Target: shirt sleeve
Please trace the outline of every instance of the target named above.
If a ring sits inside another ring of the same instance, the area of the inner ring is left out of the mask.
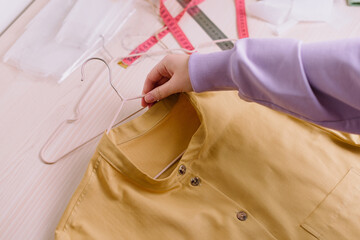
[[[293,39],[242,39],[237,41],[233,49],[209,54],[192,54],[189,61],[189,71],[191,83],[195,92],[237,89],[241,98],[248,101],[252,101],[274,109],[314,123],[322,126],[353,133],[360,134],[360,39],[351,39],[305,44]]]

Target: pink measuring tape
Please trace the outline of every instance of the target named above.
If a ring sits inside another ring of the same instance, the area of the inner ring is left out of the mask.
[[[177,23],[178,23],[188,9],[189,8],[194,6],[204,1],[205,0],[194,0],[190,1],[186,7],[174,18],[171,15],[167,9],[164,4],[164,0],[160,0],[160,14],[167,28],[159,33],[157,36],[160,40],[170,32],[171,32],[180,45],[182,47],[190,50],[194,49],[192,45],[186,36]],[[146,52],[147,51],[158,42],[157,38],[154,36],[152,36],[132,51],[129,55]],[[118,62],[119,65],[125,68],[130,65],[141,56],[135,56],[127,58],[121,60],[123,61]]]
[[[249,37],[248,29],[247,25],[247,21],[245,7],[245,0],[235,0],[236,11],[237,25],[238,35],[239,39]]]
[[[194,50],[194,48],[180,27],[179,28],[178,21],[180,20],[175,20],[171,15],[167,9],[164,4],[164,0],[160,0],[160,15],[162,18],[165,24],[174,37],[182,48],[184,48],[188,50]],[[179,15],[183,16],[189,7],[195,6],[196,5],[204,1],[205,0],[193,0],[189,2],[189,3],[183,10]]]
[[[167,35],[170,31],[174,37],[179,44],[182,48],[190,50],[194,50],[194,48],[188,39],[185,34],[179,26],[178,23],[185,13],[188,10],[204,1],[205,0],[191,0],[181,12],[174,18],[171,15],[167,9],[164,4],[164,0],[160,0],[160,14],[167,28],[159,33],[157,35],[158,39],[155,36],[152,36],[132,51],[129,55],[135,54],[142,53],[147,51],[159,41],[157,40],[162,38]],[[235,0],[237,21],[237,26],[238,34],[239,38],[244,38],[248,37],[248,32],[246,16],[245,7],[245,0]],[[119,65],[125,68],[130,65],[137,60],[141,56],[135,56],[131,57],[125,58],[118,62]]]

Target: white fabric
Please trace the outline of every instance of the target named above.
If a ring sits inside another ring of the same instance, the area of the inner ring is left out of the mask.
[[[49,77],[54,78],[60,83],[68,76],[86,59],[102,47],[103,41],[102,36],[109,41],[126,21],[127,17],[132,14],[131,4],[133,0],[93,0],[87,4],[93,6],[102,11],[96,11],[92,8],[88,8],[84,0],[51,0],[35,17],[27,26],[25,31],[4,56],[4,61],[9,63],[26,72],[30,72],[40,77]],[[102,9],[98,5],[103,5]]]

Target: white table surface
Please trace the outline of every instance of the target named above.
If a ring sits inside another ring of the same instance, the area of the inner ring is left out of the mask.
[[[11,0],[0,0],[0,34],[4,31],[10,26],[12,22],[14,22],[21,13],[26,10],[29,5],[34,1],[32,0],[15,0],[17,1]]]
[[[70,150],[80,143],[105,130],[120,103],[107,81],[107,73],[101,63],[90,63],[86,69],[85,81],[81,82],[79,69],[60,85],[52,79],[37,78],[0,61],[0,214],[0,239],[53,239],[55,228],[67,204],[83,175],[100,137],[95,138],[57,163],[50,165],[44,164],[39,158],[39,151],[61,122],[74,116],[74,110],[79,101],[90,85],[95,84],[80,105],[81,117],[76,123],[67,125],[49,147],[46,156],[50,160]],[[334,0],[334,15],[332,23],[300,23],[280,37],[292,37],[306,42],[355,37],[360,37],[360,7],[347,7],[344,0]],[[146,1],[137,0],[136,11],[127,24],[107,46],[110,51],[115,57],[124,55],[161,27],[161,23],[155,15],[152,8]],[[130,68],[124,69],[112,65],[115,77],[114,82],[121,93],[129,97],[141,94],[142,86],[148,71],[164,56],[144,57]],[[218,1],[214,0],[207,0],[199,6],[229,38],[237,38],[233,0]],[[0,38],[0,57],[2,57],[16,39],[20,36],[26,25],[47,2],[47,0],[37,0],[26,11]],[[185,15],[180,24],[192,43],[196,45],[211,40],[190,16]],[[274,37],[268,24],[249,16],[248,21],[250,37]],[[127,104],[119,119],[140,108],[139,101]],[[176,14],[180,9],[175,0],[167,0],[170,11]],[[164,38],[164,43],[169,47],[174,48],[178,46],[170,34]],[[216,46],[199,50],[204,52],[219,51]],[[160,50],[162,47],[156,46],[151,50]],[[256,0],[247,0],[247,5]]]

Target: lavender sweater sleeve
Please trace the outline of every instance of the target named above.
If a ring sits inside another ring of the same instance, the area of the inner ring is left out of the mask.
[[[360,134],[360,39],[350,39],[337,41],[305,44],[292,39],[243,39],[238,41],[233,49],[225,51],[207,54],[193,54],[189,61],[189,72],[192,85],[196,92],[237,89],[241,98],[248,101],[252,101],[314,123],[323,126],[343,131]]]

